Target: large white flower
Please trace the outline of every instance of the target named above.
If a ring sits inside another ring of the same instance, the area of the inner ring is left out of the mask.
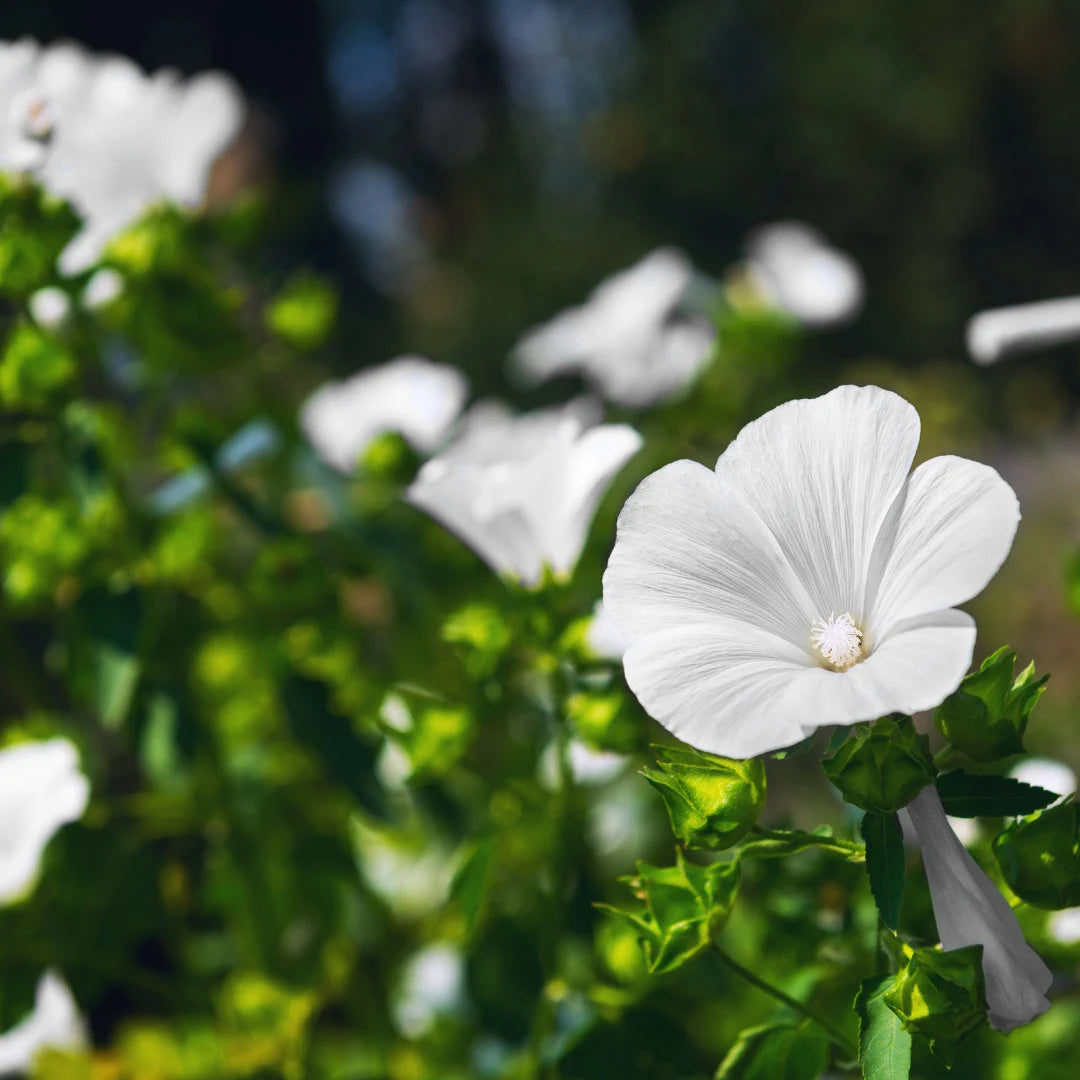
[[[69,200],[85,221],[82,230],[61,254],[60,270],[74,275],[94,264],[111,236],[133,223],[151,204],[164,199],[192,209],[202,202],[212,164],[234,138],[243,120],[242,98],[233,81],[219,73],[205,73],[184,82],[176,71],[164,69],[148,76],[126,57],[93,54],[72,42],[43,47],[28,38],[12,43],[0,43],[0,168],[32,172],[50,192]]]
[[[988,310],[979,313],[970,319],[965,333],[969,352],[976,363],[987,365],[1011,355],[1080,340],[1080,297],[1074,296]]]
[[[446,436],[464,405],[468,392],[467,379],[454,368],[414,356],[402,356],[380,366],[362,371],[344,381],[325,384],[306,401],[301,412],[301,424],[309,440],[324,460],[339,471],[351,472],[360,456],[374,438],[386,432],[398,432],[417,450],[426,454],[434,451]]]
[[[517,371],[528,381],[539,382],[570,371],[582,374],[611,402],[639,408],[670,397],[690,384],[711,356],[716,335],[707,319],[684,310],[685,302],[695,283],[695,269],[680,251],[663,247],[600,284],[584,304],[567,310],[526,333],[514,347],[512,361]]]
[[[851,257],[828,245],[821,233],[806,224],[789,221],[765,226],[751,234],[747,247],[747,268],[754,283],[770,302],[807,326],[828,326],[849,320],[857,314],[862,305],[864,289],[861,271]]]
[[[919,418],[913,406],[885,389],[844,386],[818,399],[791,401],[745,427],[711,470],[693,461],[675,461],[645,479],[624,506],[604,582],[604,606],[630,644],[623,661],[627,681],[648,712],[681,739],[703,750],[741,759],[793,744],[824,724],[845,724],[934,707],[956,688],[970,663],[975,636],[973,619],[952,606],[970,599],[986,585],[1010,550],[1019,517],[1016,495],[992,468],[954,456],[933,458],[908,475],[919,437]]]
[[[976,863],[949,826],[937,789],[932,785],[924,789],[904,810],[918,836],[940,940],[945,951],[981,944],[989,1021],[999,1030],[1006,1031],[1029,1022],[1046,1011],[1050,1004],[1045,996],[1052,982],[1052,973],[1026,942],[1014,912],[990,879]]]
[[[468,412],[458,436],[444,452],[423,465],[406,498],[460,537],[494,569],[531,586],[541,581],[545,566],[559,576],[571,574],[581,553],[597,506],[614,475],[640,448],[641,436],[627,425],[595,425],[596,415],[590,403],[578,401],[567,406],[516,416],[497,403],[482,403]]]
[[[63,1050],[80,1050],[88,1044],[86,1028],[70,990],[62,978],[56,972],[50,970],[43,975],[37,984],[34,1007],[31,1013],[17,1025],[0,1035],[0,1076],[22,1075],[30,1072],[37,1054],[48,1047]]]
[[[0,751],[0,903],[8,903],[23,896],[33,884],[46,844],[60,827],[81,817],[89,799],[89,783],[81,772],[75,747],[67,739],[56,738],[45,741],[18,743]]]

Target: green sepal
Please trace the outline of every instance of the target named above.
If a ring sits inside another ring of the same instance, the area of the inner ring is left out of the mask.
[[[1080,817],[1076,803],[1066,802],[1034,814],[1007,827],[993,841],[993,851],[1005,881],[1016,895],[1026,902],[1043,909],[1058,909],[1080,905]]]
[[[906,1030],[928,1040],[932,1051],[950,1065],[960,1041],[983,1024],[986,1018],[985,984],[982,966],[982,944],[945,952],[931,947],[914,950],[906,965],[895,977],[893,985],[883,993],[883,1001],[899,1018]]]
[[[934,710],[934,722],[938,729],[954,748],[976,762],[990,762],[1023,752],[1023,736],[1032,710],[1044,691],[1049,674],[1036,679],[1033,661],[1014,678],[1013,674],[1017,653],[1008,646],[1003,646],[985,660],[977,671],[965,677],[959,688]]]
[[[906,806],[916,795],[934,780],[935,772],[927,737],[916,732],[910,716],[890,715],[868,725],[857,725],[850,736],[831,757],[824,758],[822,765],[825,773],[847,802],[868,812],[891,814]]]
[[[757,820],[765,802],[766,782],[764,766],[760,759],[736,760],[718,757],[686,748],[658,747],[658,769],[644,768],[640,772],[660,793],[667,809],[676,838],[687,847],[714,850],[726,850],[744,837]]]
[[[639,861],[636,875],[621,879],[634,892],[637,903],[626,907],[603,904],[597,906],[633,929],[643,944],[650,974],[665,973],[683,965],[709,944],[710,938],[726,924],[739,887],[740,869],[737,860],[701,866],[686,861],[680,849],[676,850],[676,865],[669,867],[656,867]]]

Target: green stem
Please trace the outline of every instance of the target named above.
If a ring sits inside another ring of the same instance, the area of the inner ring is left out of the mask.
[[[787,832],[770,830],[756,825],[751,828],[751,834],[762,838],[786,842],[796,839],[808,847],[816,847],[844,857],[849,860],[861,861],[865,856],[865,846],[859,843],[829,836],[819,836],[815,834],[801,831],[793,831]]]
[[[843,1032],[829,1021],[803,1003],[796,1000],[743,966],[717,944],[713,942],[715,953],[724,964],[735,974],[784,1005],[820,1026],[830,1039],[835,1044],[853,1061],[858,1057],[857,1049]]]

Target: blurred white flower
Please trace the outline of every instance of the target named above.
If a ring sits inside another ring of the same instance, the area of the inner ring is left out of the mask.
[[[462,409],[468,394],[467,380],[455,368],[413,356],[402,356],[380,366],[362,371],[344,381],[327,383],[315,392],[302,407],[301,424],[309,440],[323,459],[334,468],[346,473],[351,472],[360,456],[374,438],[385,432],[399,432],[417,451],[427,454],[435,450],[445,437]]]
[[[953,608],[984,588],[1009,551],[1019,518],[1016,496],[992,468],[957,457],[934,457],[908,475],[920,434],[916,409],[895,394],[875,387],[845,386],[817,399],[787,402],[746,427],[721,456],[714,471],[688,460],[671,463],[645,479],[623,508],[604,582],[604,606],[630,644],[623,661],[627,682],[649,713],[682,740],[712,753],[742,759],[796,743],[820,726],[870,720],[895,711],[910,713],[935,706],[957,687],[970,663],[976,633],[971,616]]]
[[[858,313],[863,302],[864,288],[861,272],[850,256],[830,246],[818,230],[798,222],[786,221],[765,226],[751,234],[747,246],[747,268],[753,281],[769,302],[807,326],[822,327],[848,321]]]
[[[212,164],[238,133],[244,114],[242,98],[233,81],[220,73],[204,73],[186,81],[168,68],[147,76],[133,61],[114,55],[93,55],[72,42],[43,47],[27,38],[0,45],[0,168],[29,171],[52,193],[70,201],[84,220],[83,228],[60,256],[60,270],[75,275],[95,264],[110,237],[135,222],[149,206],[164,199],[192,209],[202,203]]]
[[[960,842],[966,849],[975,845],[979,836],[978,820],[974,818],[955,817],[949,816],[947,820],[950,827]]]
[[[29,1073],[39,1052],[47,1048],[76,1051],[86,1047],[88,1042],[86,1028],[69,988],[57,973],[50,970],[41,977],[37,985],[33,1010],[25,1019],[0,1036],[0,1075],[9,1076]]]
[[[71,302],[67,293],[55,286],[50,286],[38,290],[31,295],[28,302],[29,310],[35,322],[48,329],[57,329],[66,322],[71,312]]]
[[[76,749],[72,743],[62,737],[49,740],[14,744],[0,751],[0,904],[8,903],[24,895],[34,883],[45,846],[60,827],[81,817],[89,799],[89,783],[80,770]]]
[[[590,651],[598,658],[617,660],[622,658],[627,648],[627,641],[606,610],[602,600],[598,600],[595,604],[592,617],[585,635],[585,642]]]
[[[986,365],[991,364],[1009,355],[1055,346],[1080,339],[1080,297],[1069,297],[989,310],[977,314],[969,320],[966,332],[967,349],[975,363]]]
[[[1071,795],[1077,791],[1077,777],[1071,768],[1063,763],[1047,757],[1033,756],[1018,763],[1009,770],[1009,776],[1021,782],[1050,791],[1059,796]]]
[[[670,397],[690,384],[711,356],[716,334],[707,319],[681,310],[695,279],[694,268],[680,251],[663,247],[602,283],[583,305],[564,311],[545,324],[529,330],[514,347],[511,363],[528,382],[540,382],[571,371],[582,374],[611,402],[640,408]]]
[[[118,271],[108,267],[104,267],[93,274],[87,283],[82,294],[82,304],[89,310],[95,310],[106,306],[111,303],[122,294],[124,287],[124,279]]]
[[[570,771],[575,783],[585,786],[598,786],[607,783],[624,771],[631,759],[625,754],[594,749],[580,739],[572,738],[568,741],[567,755]],[[559,784],[558,744],[553,739],[542,753],[538,762],[538,779],[549,790],[555,790]]]
[[[930,784],[905,809],[919,838],[941,945],[946,951],[981,944],[990,1024],[1005,1032],[1031,1021],[1050,1007],[1045,995],[1052,982],[1052,973],[1026,942],[1016,917],[1009,904],[950,829],[937,789]]]
[[[1061,944],[1069,945],[1080,942],[1080,907],[1072,907],[1053,912],[1048,919],[1047,930],[1051,938]]]
[[[439,942],[422,948],[411,956],[402,969],[393,1003],[393,1013],[397,1029],[408,1038],[418,1038],[427,1033],[440,1018],[460,1013],[466,1006],[465,975],[465,959],[461,949],[448,942]]]
[[[545,565],[560,577],[571,574],[584,546],[597,505],[616,472],[637,452],[643,440],[627,425],[595,425],[595,411],[589,403],[579,401],[563,407],[515,416],[498,403],[482,403],[469,411],[455,440],[438,456],[425,464],[408,490],[406,498],[457,535],[494,569],[530,586],[541,582]]]

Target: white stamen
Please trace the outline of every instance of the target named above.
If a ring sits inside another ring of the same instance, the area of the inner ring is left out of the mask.
[[[835,669],[841,671],[846,670],[863,658],[862,632],[849,613],[838,615],[832,612],[827,619],[818,620],[811,629],[810,639],[826,662]]]

